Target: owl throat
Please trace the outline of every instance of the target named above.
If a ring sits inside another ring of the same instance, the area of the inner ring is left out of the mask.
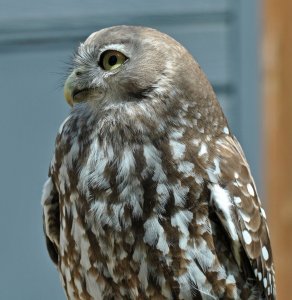
[[[182,107],[174,116],[162,117],[166,109],[158,106],[153,102],[149,105],[142,102],[134,105],[130,104],[112,107],[103,112],[102,118],[98,118],[81,107],[75,110],[60,130],[60,135],[57,139],[56,155],[63,164],[56,166],[52,163],[53,172],[58,176],[60,193],[64,195],[70,190],[72,198],[77,197],[76,204],[77,211],[85,215],[88,224],[92,224],[101,231],[106,227],[115,232],[127,232],[129,228],[138,227],[144,229],[139,234],[145,242],[151,246],[156,244],[159,249],[165,253],[164,245],[167,249],[166,237],[158,232],[153,233],[154,227],[164,231],[160,223],[164,220],[171,222],[170,218],[179,211],[187,210],[194,205],[189,203],[186,199],[199,198],[204,191],[202,170],[198,169],[194,162],[194,157],[205,151],[205,139],[211,138],[206,133],[199,116],[190,115],[190,104],[178,104]],[[192,135],[197,137],[191,141],[187,138]]]

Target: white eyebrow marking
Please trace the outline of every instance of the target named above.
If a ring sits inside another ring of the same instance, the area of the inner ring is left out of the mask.
[[[121,52],[126,55],[126,50],[125,45],[121,44],[107,44],[109,45],[105,45],[105,46],[100,48],[99,51],[101,53],[102,53],[107,50],[115,50]]]

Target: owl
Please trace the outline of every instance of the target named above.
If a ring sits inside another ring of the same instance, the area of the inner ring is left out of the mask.
[[[134,300],[159,299],[276,299],[274,268],[265,211],[262,207],[248,164],[239,143],[231,132],[225,117],[209,82],[197,63],[183,46],[167,35],[150,28],[126,26],[116,26],[93,33],[79,47],[73,61],[72,71],[65,83],[64,90],[65,98],[72,108],[69,115],[60,127],[56,139],[55,150],[42,196],[44,229],[49,255],[57,267],[67,298],[71,300],[128,299]]]

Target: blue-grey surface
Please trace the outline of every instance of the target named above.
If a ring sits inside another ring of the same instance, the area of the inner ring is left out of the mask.
[[[0,87],[1,91],[0,128],[1,143],[0,148],[1,183],[0,218],[0,299],[33,300],[65,299],[57,273],[47,255],[43,238],[40,199],[42,185],[46,177],[49,163],[53,150],[55,135],[59,125],[68,113],[69,109],[64,101],[61,87],[66,71],[66,65],[74,49],[90,33],[103,27],[118,24],[136,24],[154,27],[170,34],[184,44],[198,60],[213,84],[234,131],[242,143],[253,170],[257,182],[260,183],[259,98],[259,79],[257,61],[257,49],[259,1],[249,0],[184,0],[183,2],[174,0],[150,0],[146,1],[128,0],[121,1],[91,0],[52,0],[48,1],[30,0],[0,0]]]

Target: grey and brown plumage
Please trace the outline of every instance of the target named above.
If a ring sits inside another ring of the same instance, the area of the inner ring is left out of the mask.
[[[61,126],[56,139],[56,148],[43,194],[44,226],[49,253],[59,270],[68,299],[275,299],[274,270],[265,213],[262,207],[246,159],[236,138],[231,134],[225,118],[208,81],[197,63],[179,43],[166,35],[152,29],[140,27],[117,26],[93,33],[79,48],[74,60],[74,67],[65,84],[65,96],[72,109],[70,115]]]

